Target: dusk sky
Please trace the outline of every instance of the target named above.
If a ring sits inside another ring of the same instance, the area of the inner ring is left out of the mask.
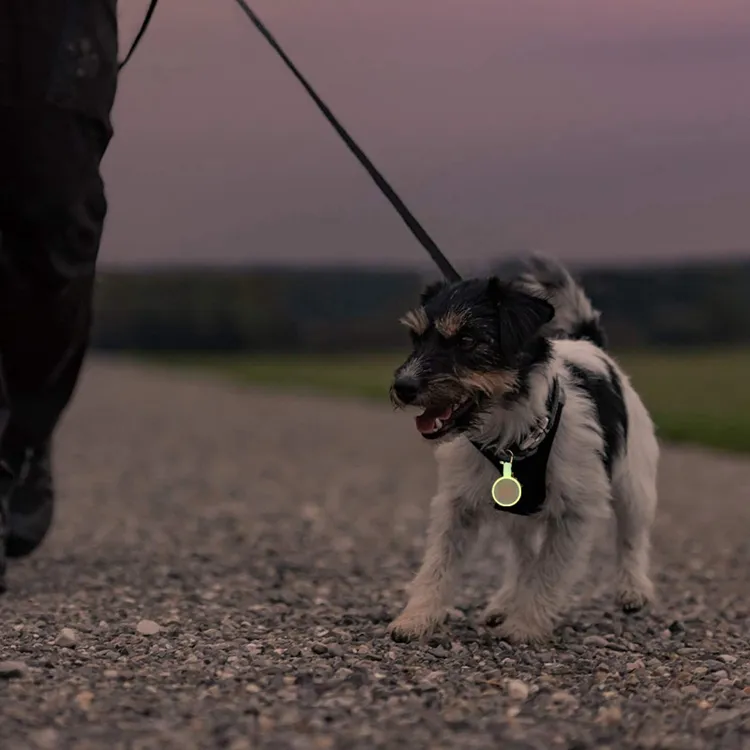
[[[462,268],[524,248],[539,249],[569,261],[622,262],[629,258],[679,259],[719,252],[750,253],[750,2],[746,0],[565,0],[250,0],[254,7],[323,97],[455,263]],[[102,263],[229,262],[335,262],[425,264],[423,251],[288,72],[232,0],[161,0],[148,34],[122,78],[114,116],[116,133],[104,165],[111,211],[102,252]],[[120,0],[123,52],[139,25],[148,0]]]

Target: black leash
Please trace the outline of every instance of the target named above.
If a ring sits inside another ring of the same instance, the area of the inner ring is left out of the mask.
[[[158,0],[151,0],[145,16],[140,28],[125,58],[119,63],[118,70],[121,71],[131,58],[135,50],[145,33],[150,23],[152,17],[157,5]]]
[[[237,3],[257,29],[280,57],[317,106],[321,112],[375,182],[379,188],[438,267],[447,280],[452,282],[460,281],[461,277],[436,244],[383,176],[349,134],[293,63],[273,36],[257,15],[244,0],[236,0]]]

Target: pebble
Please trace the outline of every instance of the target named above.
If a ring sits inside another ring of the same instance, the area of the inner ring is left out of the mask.
[[[738,660],[736,656],[724,654],[719,656],[718,660],[726,664],[735,664]]]
[[[0,679],[12,679],[22,677],[26,674],[27,670],[26,664],[22,661],[2,661],[0,664]]]
[[[137,622],[136,630],[139,634],[149,636],[158,634],[161,630],[161,626],[153,620],[144,619]]]
[[[599,648],[607,648],[610,644],[606,639],[600,636],[596,635],[586,636],[583,640],[583,644],[586,646],[591,646]]]
[[[724,669],[726,663],[713,659],[706,659],[703,663],[710,671],[714,671]]]
[[[62,648],[74,648],[77,644],[79,640],[77,631],[71,628],[63,628],[56,639],[55,643]]]
[[[82,691],[77,695],[75,699],[76,703],[81,710],[87,712],[90,708],[94,698],[94,694],[90,691]]]
[[[620,652],[624,652],[630,650],[638,650],[637,647],[632,644],[625,645],[614,642],[607,642],[606,647],[610,650]]]
[[[705,718],[701,725],[703,729],[709,729],[724,725],[735,721],[744,715],[747,710],[743,708],[735,708],[737,709],[719,710],[715,710]]]
[[[529,692],[529,686],[523,681],[516,679],[510,679],[507,684],[507,691],[510,698],[514,700],[524,701],[528,698]]]
[[[557,691],[551,694],[550,698],[553,703],[562,705],[563,704],[569,704],[574,703],[578,700],[571,693],[564,691]]]
[[[59,736],[57,731],[52,728],[44,728],[30,733],[29,738],[33,744],[33,746],[39,750],[54,750],[59,747]]]
[[[622,720],[622,710],[617,706],[603,706],[598,710],[597,719],[598,722],[609,726],[613,726],[619,724]]]

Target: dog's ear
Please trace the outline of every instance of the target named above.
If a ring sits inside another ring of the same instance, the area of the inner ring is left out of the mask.
[[[422,305],[426,304],[448,286],[447,282],[440,280],[441,281],[434,282],[428,285],[423,291],[420,298],[420,301]]]
[[[545,324],[551,321],[555,314],[555,308],[545,300],[522,291],[493,277],[488,282],[487,292],[497,306],[498,310],[500,345],[510,357],[520,353]]]

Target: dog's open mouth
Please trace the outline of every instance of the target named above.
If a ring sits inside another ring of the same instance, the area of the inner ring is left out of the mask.
[[[415,419],[416,427],[423,437],[432,440],[443,436],[449,433],[463,417],[467,416],[474,406],[474,402],[469,398],[465,398],[459,402],[451,405],[439,405],[426,407],[422,414],[418,415]]]

